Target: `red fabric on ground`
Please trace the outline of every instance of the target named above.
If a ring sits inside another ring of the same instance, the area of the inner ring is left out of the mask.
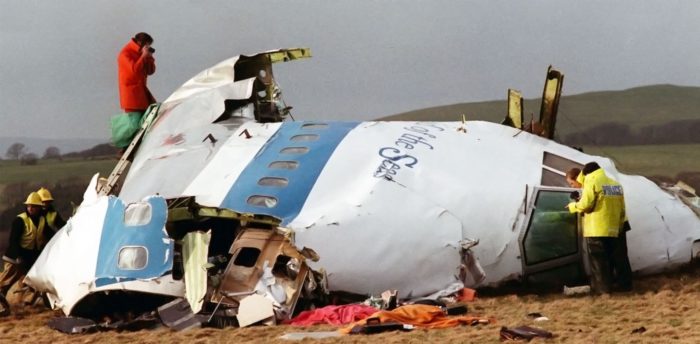
[[[348,305],[332,305],[313,310],[303,311],[296,317],[290,320],[289,324],[297,326],[307,326],[323,324],[342,325],[367,318],[378,311],[376,308],[360,304],[350,304]]]
[[[410,324],[420,328],[443,328],[454,327],[460,325],[471,325],[476,322],[483,321],[493,322],[493,320],[485,318],[472,316],[446,316],[440,307],[417,304],[412,304],[399,307],[391,311],[380,311],[373,315],[372,318],[379,318],[382,324],[388,321],[394,321],[403,324]],[[355,325],[365,325],[367,320],[361,320],[347,326],[339,330],[342,333],[349,333]]]

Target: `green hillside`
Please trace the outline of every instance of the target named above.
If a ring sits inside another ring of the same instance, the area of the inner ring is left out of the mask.
[[[560,101],[559,114],[556,128],[558,135],[562,136],[608,122],[617,122],[627,124],[633,129],[649,125],[656,125],[678,120],[700,119],[700,87],[665,85],[656,85],[640,87],[619,91],[607,91],[586,93],[575,95],[566,95],[566,84],[564,84],[564,94]],[[503,100],[472,103],[463,103],[429,108],[402,113],[382,118],[381,120],[393,120],[452,121],[461,119],[461,114],[466,114],[468,120],[483,120],[500,122],[505,116],[507,105],[505,98]],[[532,113],[537,121],[539,114],[540,98],[524,100],[525,121],[529,120]]]
[[[92,160],[80,159],[66,159],[62,161],[54,160],[39,160],[37,165],[21,165],[18,161],[10,160],[0,161],[0,185],[24,182],[42,183],[50,185],[62,180],[73,179],[83,181],[87,183],[94,174],[99,172],[101,176],[105,177],[109,175],[118,161],[114,158],[96,159]]]

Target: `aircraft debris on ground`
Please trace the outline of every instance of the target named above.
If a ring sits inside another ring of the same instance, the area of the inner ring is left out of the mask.
[[[587,267],[578,219],[564,209],[571,191],[564,179],[565,170],[595,161],[624,187],[628,218],[633,230],[627,235],[631,268],[642,275],[683,265],[700,254],[700,225],[698,196],[683,187],[663,189],[644,177],[620,174],[610,159],[590,155],[552,140],[564,75],[549,67],[539,122],[522,120],[522,99],[518,91],[509,91],[508,114],[503,124],[475,121],[437,122],[378,122],[289,121],[291,108],[285,104],[272,72],[272,64],[311,57],[307,48],[277,50],[230,58],[195,76],[163,102],[148,109],[143,126],[108,179],[93,178],[76,213],[49,243],[27,276],[27,283],[46,294],[54,307],[62,309],[66,315],[129,324],[153,316],[176,328],[280,323],[309,307],[331,304],[331,297],[358,295],[365,297],[395,288],[401,300],[426,298],[435,300],[470,288],[501,285],[513,281],[537,287],[585,284]]]

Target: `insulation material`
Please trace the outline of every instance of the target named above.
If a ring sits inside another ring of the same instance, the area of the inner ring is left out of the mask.
[[[199,231],[187,233],[182,242],[182,250],[184,266],[184,273],[186,296],[188,302],[193,313],[197,313],[201,310],[207,289],[207,265],[208,249],[211,237],[211,231],[204,232]]]

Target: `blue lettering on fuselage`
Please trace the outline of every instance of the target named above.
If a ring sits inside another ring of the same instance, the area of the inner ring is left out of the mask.
[[[407,151],[420,150],[435,150],[431,140],[438,138],[436,134],[445,130],[445,129],[435,124],[416,124],[402,128],[407,132],[402,133],[394,142],[393,146],[379,148],[378,154],[383,159],[377,167],[374,173],[374,177],[378,178],[393,179],[402,167],[412,168],[418,164],[419,160],[415,155],[406,153]]]

